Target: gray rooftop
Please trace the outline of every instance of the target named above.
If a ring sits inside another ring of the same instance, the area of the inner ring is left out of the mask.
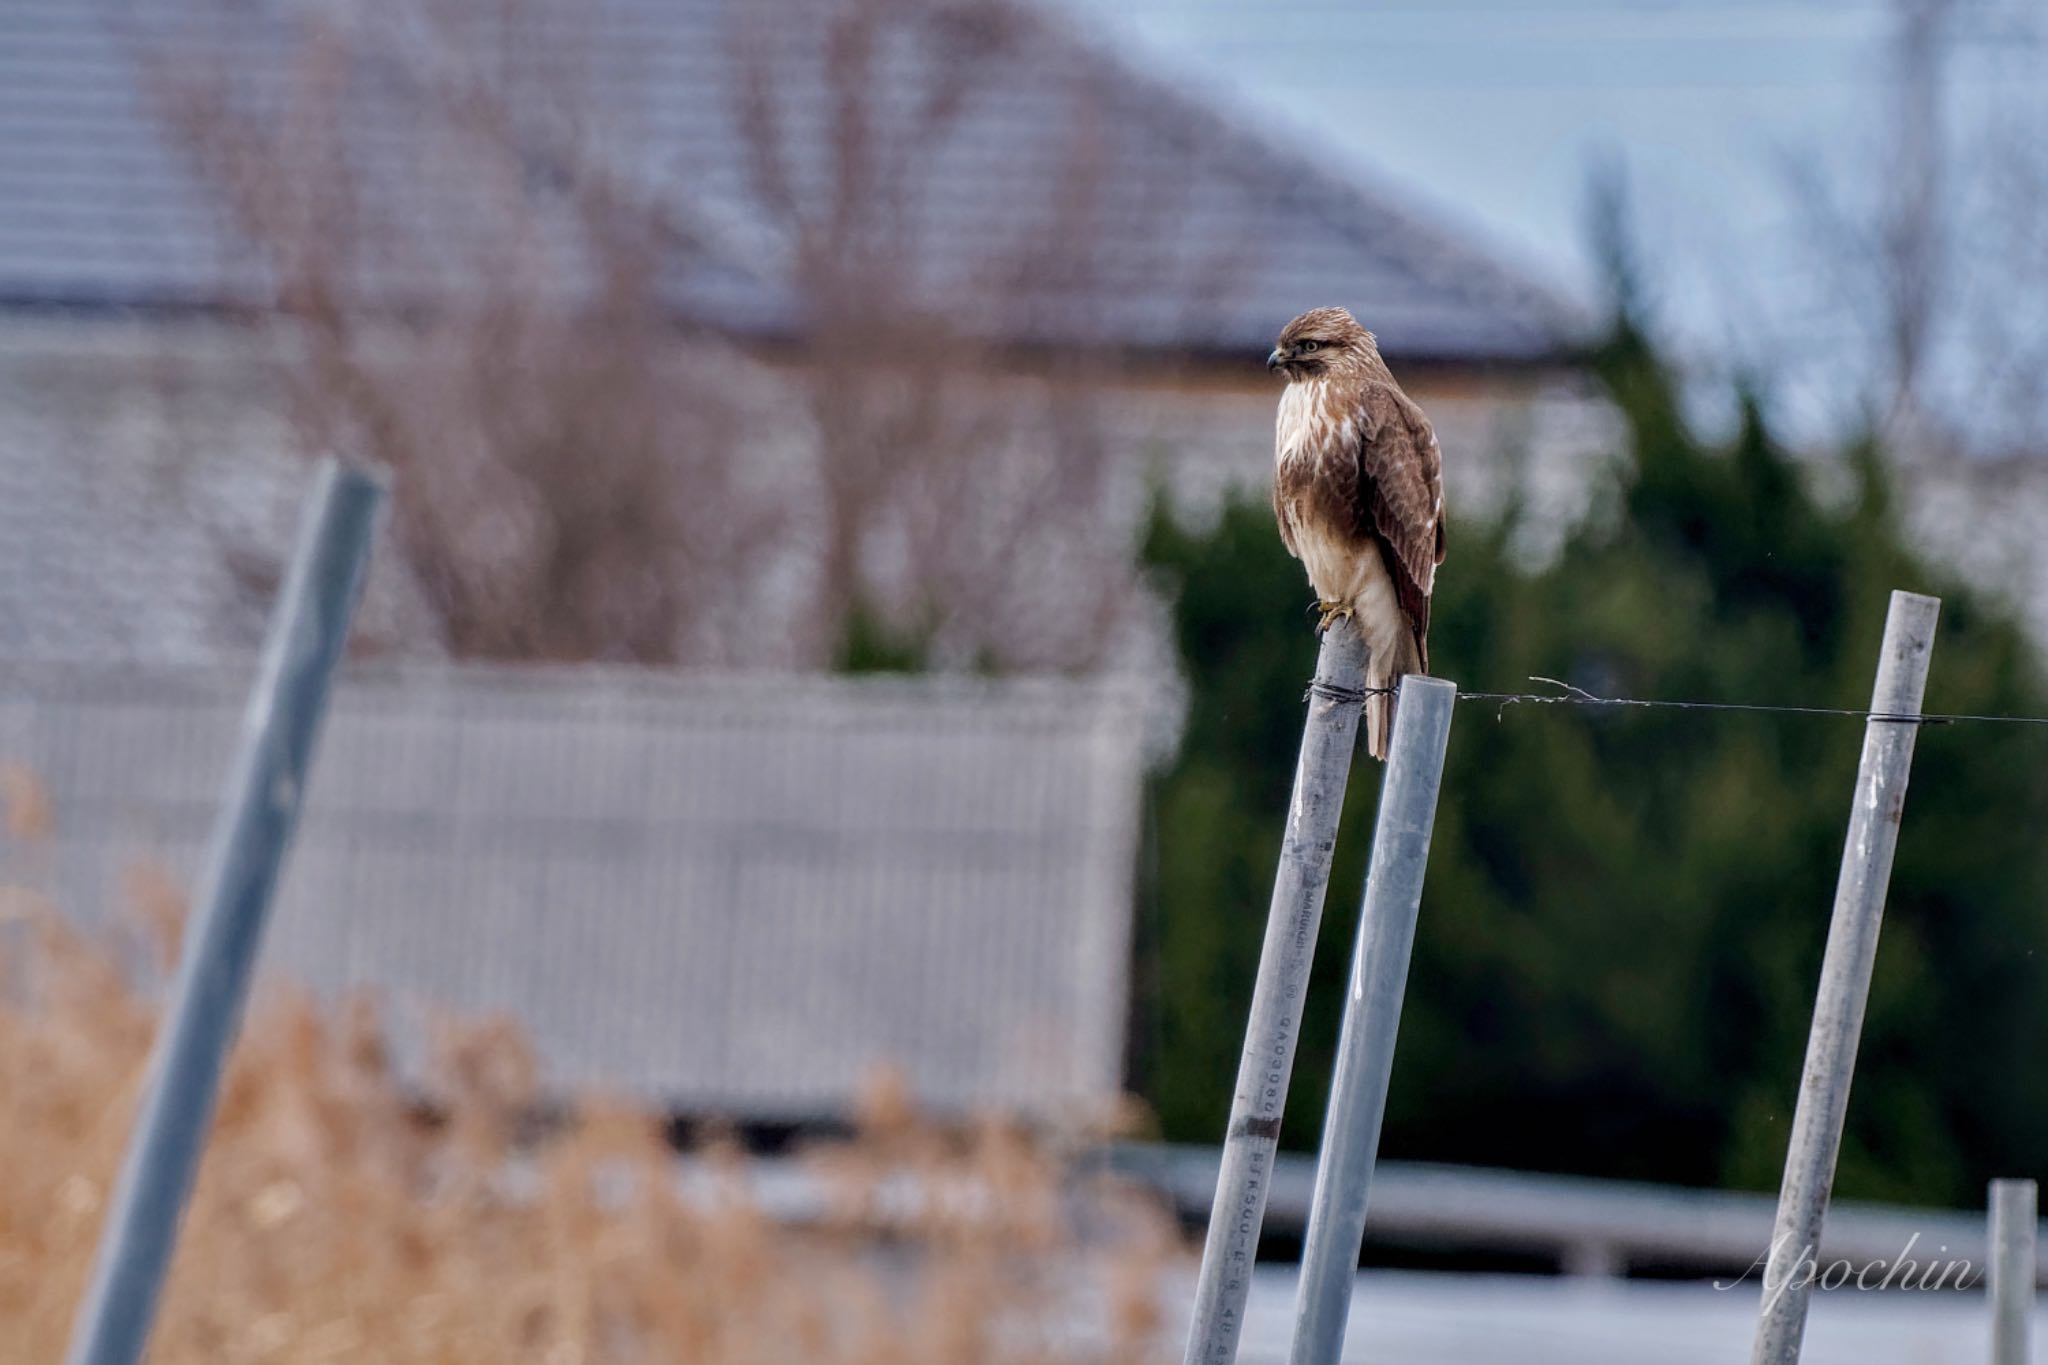
[[[1554,298],[1452,233],[1324,166],[1311,148],[1282,147],[1106,52],[1062,23],[1009,0],[890,0],[872,56],[873,120],[908,127],[936,100],[960,100],[928,146],[896,226],[915,246],[916,291],[943,300],[1063,236],[1099,242],[1084,268],[1040,270],[974,318],[1003,341],[1113,345],[1181,355],[1261,353],[1282,320],[1306,307],[1342,301],[1374,327],[1390,354],[1462,362],[1526,362],[1555,358],[1570,321]],[[480,202],[458,172],[419,179],[425,107],[472,79],[484,59],[515,64],[536,52],[572,51],[599,110],[605,164],[655,206],[673,232],[664,286],[678,314],[743,334],[800,330],[806,304],[789,265],[797,244],[763,198],[741,112],[750,80],[772,73],[769,115],[800,216],[816,216],[831,194],[836,113],[826,51],[833,14],[867,0],[785,0],[743,9],[739,0],[605,0],[574,10],[575,24],[529,17],[526,31],[449,34],[341,23],[351,73],[341,96],[365,160],[385,166],[388,211],[429,229],[474,230]],[[187,146],[166,131],[162,90],[181,62],[223,61],[247,107],[284,117],[303,78],[295,14],[346,14],[347,6],[216,5],[204,0],[8,0],[0,6],[0,308],[153,309],[264,302],[270,285],[196,174]],[[561,143],[531,120],[531,181],[543,194]],[[404,292],[450,285],[416,261],[413,276],[381,283]]]

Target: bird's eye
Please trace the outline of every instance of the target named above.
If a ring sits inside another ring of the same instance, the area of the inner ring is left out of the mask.
[[[1299,342],[1298,350],[1302,353],[1313,353],[1319,349],[1320,343],[1315,340],[1311,339]]]

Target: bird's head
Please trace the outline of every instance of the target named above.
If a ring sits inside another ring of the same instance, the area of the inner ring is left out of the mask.
[[[1291,381],[1316,377],[1340,369],[1366,365],[1377,359],[1376,339],[1343,307],[1325,307],[1304,312],[1285,326],[1267,360],[1267,368],[1283,373]]]

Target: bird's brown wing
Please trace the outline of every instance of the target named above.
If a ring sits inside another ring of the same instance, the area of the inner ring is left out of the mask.
[[[1299,481],[1298,469],[1286,466],[1276,467],[1272,488],[1272,501],[1280,536],[1285,547],[1290,555],[1300,559],[1300,552],[1296,545],[1287,506],[1287,500],[1298,491],[1292,486]],[[1298,466],[1300,462],[1289,462],[1289,465]]]
[[[1427,669],[1427,631],[1435,568],[1444,558],[1440,450],[1427,416],[1396,386],[1371,380],[1360,387],[1357,415],[1359,435],[1355,496],[1352,503],[1357,533],[1373,535],[1385,549],[1400,608],[1412,623],[1423,665]]]

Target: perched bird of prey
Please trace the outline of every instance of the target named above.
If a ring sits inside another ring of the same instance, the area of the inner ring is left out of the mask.
[[[1319,630],[1342,618],[1353,619],[1368,650],[1368,688],[1392,688],[1405,674],[1428,672],[1427,629],[1434,574],[1445,553],[1439,447],[1426,415],[1400,388],[1378,352],[1375,338],[1342,307],[1309,310],[1286,325],[1266,363],[1289,380],[1278,409],[1273,499],[1281,536],[1289,552],[1303,562],[1322,609]],[[1367,748],[1376,759],[1387,757],[1393,718],[1393,696],[1372,694],[1367,701]]]

